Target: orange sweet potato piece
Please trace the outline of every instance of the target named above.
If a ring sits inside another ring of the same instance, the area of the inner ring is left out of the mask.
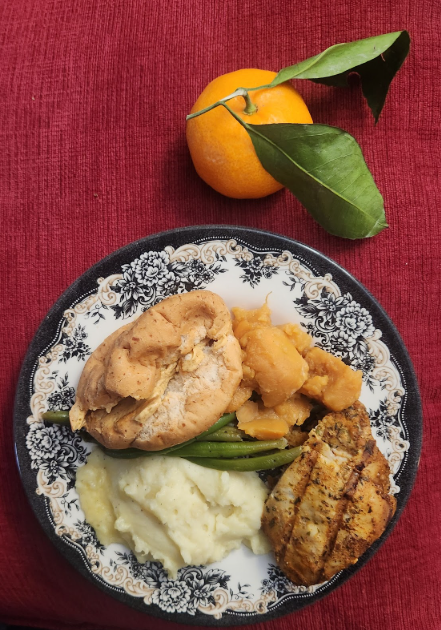
[[[247,333],[240,341],[245,352],[244,363],[252,370],[265,406],[272,407],[285,401],[302,386],[308,376],[308,365],[284,332],[275,326],[266,328],[256,328]]]
[[[259,408],[258,403],[249,400],[242,405],[238,410],[237,408],[236,415],[239,424],[245,424],[253,420],[258,416],[259,412]]]
[[[235,307],[231,310],[234,316],[233,323],[233,331],[236,337],[239,341],[247,332],[256,328],[267,327],[271,327],[271,312],[266,302],[260,308],[248,310],[239,307]]]
[[[231,413],[235,411],[245,403],[251,396],[253,391],[251,387],[247,387],[242,380],[238,387],[233,395],[232,399],[229,404],[225,411],[227,413]]]
[[[238,424],[238,428],[244,431],[249,435],[260,440],[267,440],[278,439],[284,436],[288,432],[289,428],[285,421],[280,418],[276,418],[269,420],[266,418],[257,417],[257,418],[248,422],[243,424],[239,422]]]
[[[273,408],[265,408],[262,403],[248,401],[237,410],[238,428],[242,430],[249,435],[258,439],[276,439],[287,434],[291,426],[302,423],[309,416],[312,405],[307,398],[299,394],[294,394],[294,396],[287,401]]]
[[[284,420],[290,427],[294,425],[301,425],[310,415],[313,405],[309,399],[299,393],[296,393],[285,402],[275,406],[274,410],[278,416]]]
[[[238,409],[236,413],[238,421],[238,428],[242,430],[249,435],[261,440],[272,439],[278,439],[287,433],[289,429],[288,424],[276,414],[274,410],[265,408],[261,402],[248,401]]]
[[[238,409],[236,413],[238,421],[238,428],[244,431],[246,434],[261,440],[273,439],[277,439],[284,436],[288,432],[289,428],[288,424],[271,409],[267,409],[255,402],[247,401],[242,407]]]
[[[300,392],[321,402],[332,411],[341,411],[352,405],[360,397],[362,382],[362,372],[353,370],[338,358],[314,346],[305,355],[305,359],[309,367],[309,375]]]
[[[298,351],[304,352],[312,344],[312,338],[298,326],[294,324],[286,324],[280,327],[271,326],[271,312],[266,302],[259,309],[247,310],[237,307],[232,309],[234,317],[233,324],[233,331],[240,344],[243,351],[243,384],[257,391],[261,394],[265,407],[271,407],[283,403],[297,391],[305,381],[308,373],[308,366]]]
[[[278,327],[286,334],[290,340],[294,345],[300,354],[304,356],[307,351],[311,348],[313,341],[312,337],[299,326],[299,325],[291,323],[287,323]]]

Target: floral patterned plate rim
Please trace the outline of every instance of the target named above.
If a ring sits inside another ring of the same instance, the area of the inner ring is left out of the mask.
[[[417,472],[422,436],[422,415],[417,383],[411,362],[398,332],[380,305],[356,279],[326,256],[302,244],[279,235],[250,228],[220,225],[184,228],[156,234],[126,246],[94,265],[66,290],[46,316],[30,346],[19,377],[14,412],[15,446],[22,481],[36,516],[53,543],[80,572],[113,597],[141,611],[181,623],[210,626],[242,625],[272,619],[292,612],[314,602],[338,587],[365,564],[393,529],[410,494]],[[268,295],[274,322],[298,321],[308,330],[320,347],[329,350],[363,373],[362,400],[369,410],[373,432],[392,469],[392,489],[397,499],[397,511],[386,532],[353,567],[339,573],[327,583],[312,587],[296,587],[279,571],[271,554],[256,557],[244,547],[232,552],[225,560],[206,567],[184,567],[175,581],[168,578],[159,562],[140,564],[129,550],[120,545],[102,546],[84,516],[75,489],[75,473],[93,447],[65,427],[42,425],[41,413],[48,409],[71,407],[79,377],[87,357],[108,334],[166,296],[195,289],[209,289],[220,294],[229,306],[240,305],[250,309],[261,305]]]

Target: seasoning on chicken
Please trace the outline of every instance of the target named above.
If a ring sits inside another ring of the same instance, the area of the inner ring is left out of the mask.
[[[369,418],[363,405],[358,400],[347,410],[327,414],[310,433],[308,440],[304,443],[302,454],[285,472],[267,500],[262,521],[263,529],[272,543],[278,565],[291,581],[299,585],[314,585],[329,579],[339,571],[355,563],[371,544],[382,534],[396,509],[396,499],[389,494],[389,465],[376,446],[371,432]]]

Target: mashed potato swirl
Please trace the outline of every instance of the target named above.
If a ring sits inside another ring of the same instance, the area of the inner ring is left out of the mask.
[[[183,459],[154,456],[132,460],[111,459],[97,449],[89,456],[87,464],[78,470],[76,486],[86,519],[95,529],[100,542],[106,546],[112,543],[123,543],[132,550],[139,561],[159,560],[172,578],[176,577],[179,568],[188,565],[205,565],[220,560],[244,543],[256,554],[268,553],[270,544],[261,530],[261,517],[268,490],[256,473],[218,471],[201,467]]]

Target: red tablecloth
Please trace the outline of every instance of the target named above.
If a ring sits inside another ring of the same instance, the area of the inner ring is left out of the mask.
[[[440,265],[439,166],[441,157],[439,80],[441,5],[431,0],[393,2],[342,0],[326,4],[318,0],[251,0],[215,2],[176,0],[3,0],[0,5],[0,186],[2,305],[0,324],[3,354],[0,364],[1,421],[0,426],[0,620],[49,628],[120,629],[172,628],[176,626],[133,611],[94,588],[70,566],[45,537],[28,504],[14,463],[12,417],[14,391],[24,353],[46,311],[66,287],[93,263],[120,246],[154,232],[185,225],[212,223],[242,224],[272,230],[307,243],[335,259],[356,276],[385,307],[403,337],[415,365],[423,396],[425,434],[419,475],[410,500],[395,531],[371,562],[344,586],[315,605],[289,617],[255,626],[281,630],[293,627],[354,629],[401,628],[433,629],[441,627],[439,585],[441,581],[440,456]],[[312,221],[292,195],[285,191],[258,201],[233,201],[216,194],[194,172],[185,142],[185,116],[203,87],[218,74],[244,67],[260,67],[275,70],[315,54],[331,44],[404,28],[410,31],[413,42],[410,56],[394,82],[379,124],[375,126],[359,90],[339,90],[298,82],[315,121],[340,126],[356,136],[385,199],[390,228],[371,240],[352,242],[331,237]]]

